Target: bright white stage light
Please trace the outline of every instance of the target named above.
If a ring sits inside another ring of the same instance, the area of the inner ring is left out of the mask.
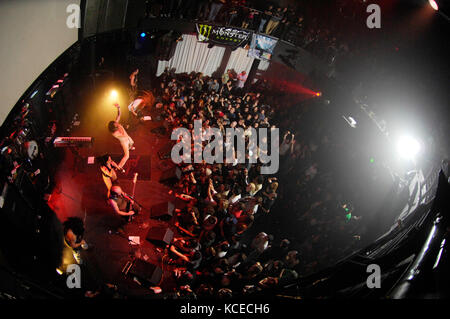
[[[117,99],[118,95],[118,92],[116,90],[112,90],[110,94],[110,97],[113,99]]]
[[[435,0],[429,0],[429,3],[433,9],[437,11],[439,9],[438,6],[438,5]]]
[[[356,121],[353,117],[349,116],[347,117],[343,115],[344,120],[353,128],[357,128],[356,127],[357,122]]]
[[[421,147],[420,143],[415,139],[409,136],[403,136],[398,140],[397,147],[398,152],[401,157],[409,159],[413,159],[419,152]]]
[[[349,121],[350,121],[350,125],[354,127],[355,127],[357,123],[355,119],[352,117],[348,117]]]

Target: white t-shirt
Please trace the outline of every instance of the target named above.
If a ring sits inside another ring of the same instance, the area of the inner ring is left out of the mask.
[[[241,194],[233,196],[230,198],[231,204],[233,204],[239,200],[240,198],[241,200]]]
[[[238,85],[237,85],[239,88],[243,88],[248,76],[245,74],[246,75],[240,74],[237,77],[238,81]]]
[[[135,100],[131,103],[129,104],[128,109],[131,112],[136,112],[136,111],[138,107],[143,101],[143,99],[137,99]]]

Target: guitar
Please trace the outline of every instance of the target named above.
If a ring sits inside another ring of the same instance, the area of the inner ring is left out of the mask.
[[[135,193],[135,189],[138,175],[137,171],[134,175],[133,181],[133,185],[132,198],[134,198]]]
[[[130,208],[134,206],[134,204],[138,204],[134,201],[134,198],[136,186],[137,181],[138,173],[135,173],[134,175],[133,182],[133,186],[131,198],[133,202],[133,204],[132,205],[130,201]],[[130,215],[130,220],[132,220],[134,216],[138,214],[138,212],[135,212],[135,214],[131,216]]]

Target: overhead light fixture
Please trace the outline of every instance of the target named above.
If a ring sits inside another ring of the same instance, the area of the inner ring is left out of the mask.
[[[34,91],[30,97],[31,100],[38,92],[38,90],[37,90],[35,91]]]
[[[432,8],[437,11],[439,10],[439,7],[436,1],[434,0],[429,0],[429,3]]]
[[[353,128],[357,128],[356,127],[357,122],[356,121],[353,117],[349,116],[348,117],[344,116],[343,115],[344,120]]]

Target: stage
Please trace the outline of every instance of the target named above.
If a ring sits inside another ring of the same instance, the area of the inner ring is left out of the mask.
[[[116,227],[118,218],[106,202],[106,187],[103,181],[98,163],[88,164],[88,159],[108,153],[115,159],[120,159],[120,146],[118,141],[109,134],[106,123],[98,123],[98,128],[94,131],[81,120],[81,124],[72,132],[71,136],[92,136],[95,140],[92,148],[79,148],[79,156],[75,156],[69,149],[65,149],[65,159],[58,169],[56,176],[56,186],[48,203],[62,223],[71,216],[81,217],[85,223],[85,239],[89,246],[88,250],[82,252],[83,270],[87,270],[88,276],[84,278],[94,291],[102,282],[117,286],[120,293],[131,297],[136,296],[154,295],[153,290],[143,287],[133,280],[133,276],[125,276],[122,272],[126,264],[136,258],[141,259],[162,269],[162,279],[153,285],[162,288],[163,292],[167,292],[174,288],[172,274],[168,267],[162,264],[164,249],[163,245],[156,245],[145,239],[150,229],[158,228],[171,229],[177,237],[177,230],[172,219],[165,221],[150,217],[150,208],[158,204],[176,201],[174,196],[169,193],[171,188],[159,182],[161,175],[173,166],[170,159],[160,159],[159,150],[166,150],[170,142],[169,135],[152,134],[152,130],[161,126],[163,122],[148,121],[140,123],[136,129],[128,132],[135,142],[136,150],[130,152],[130,158],[125,167],[126,173],[118,173],[118,179],[123,191],[132,194],[134,172],[139,172],[135,190],[135,199],[142,207],[141,212],[129,223],[124,228],[124,233],[116,233]],[[121,122],[126,123],[126,113]]]

